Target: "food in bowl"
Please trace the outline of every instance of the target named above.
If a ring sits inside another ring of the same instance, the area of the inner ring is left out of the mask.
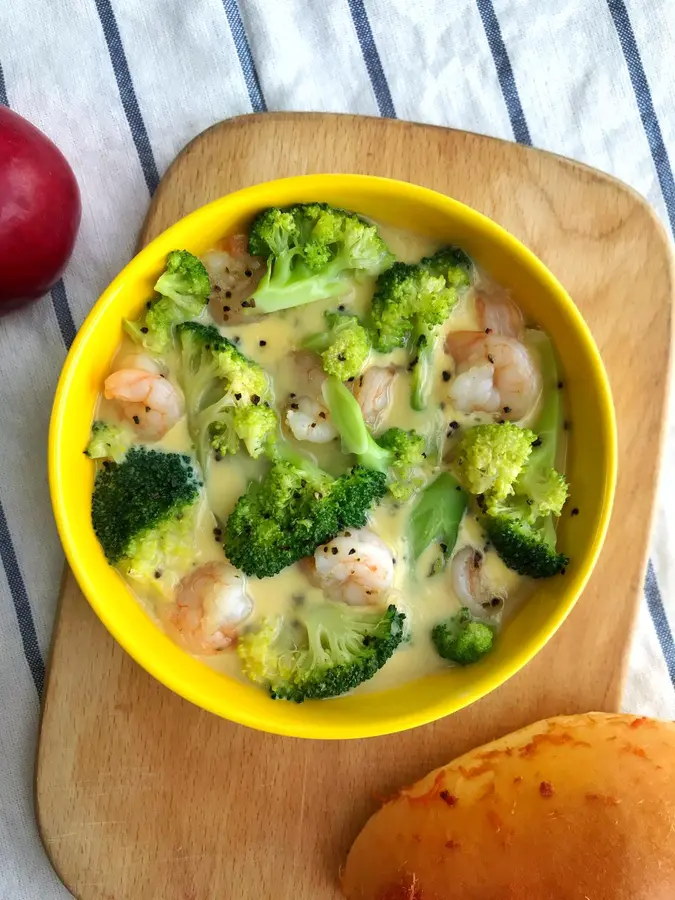
[[[221,672],[255,682],[276,698],[298,701],[391,687],[446,667],[476,664],[493,649],[502,621],[526,598],[534,579],[563,575],[568,559],[556,547],[555,523],[566,501],[564,391],[552,343],[535,322],[525,321],[517,300],[462,250],[319,202],[265,210],[254,219],[247,234],[230,234],[200,259],[183,249],[171,252],[143,311],[126,323],[126,335],[105,378],[87,452],[98,467],[91,505],[94,529],[109,562],[118,569],[144,608],[178,645]]]

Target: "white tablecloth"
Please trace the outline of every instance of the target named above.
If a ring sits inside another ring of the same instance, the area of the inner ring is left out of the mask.
[[[675,184],[668,150],[675,150],[675,83],[671,72],[675,45],[675,4],[670,0],[568,0],[562,3],[516,0],[238,0],[79,0],[0,0],[0,99],[46,132],[70,159],[82,189],[83,219],[75,254],[63,280],[43,302],[0,321],[0,717],[0,900],[52,900],[68,896],[47,863],[36,833],[32,796],[34,744],[62,556],[50,511],[45,464],[48,417],[57,375],[75,331],[101,290],[132,255],[136,234],[160,175],[187,140],[216,121],[256,110],[315,110],[390,116],[457,127],[531,144],[575,158],[620,177],[649,199],[669,230],[675,229]],[[669,469],[675,443],[671,425],[650,563],[624,702],[627,709],[675,719],[675,566],[669,564],[675,542],[675,480]]]

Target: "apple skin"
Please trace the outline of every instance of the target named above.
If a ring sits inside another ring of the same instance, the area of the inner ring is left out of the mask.
[[[73,172],[63,154],[45,135],[26,120],[4,106],[0,106],[0,316],[29,303],[47,293],[60,278],[72,253],[81,218],[80,192]]]

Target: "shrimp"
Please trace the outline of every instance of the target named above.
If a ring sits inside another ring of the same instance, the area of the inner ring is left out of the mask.
[[[316,354],[306,350],[297,350],[292,355],[292,361],[297,373],[298,383],[302,385],[303,394],[318,401],[322,400],[323,396],[322,389],[327,377]]]
[[[393,384],[397,374],[397,369],[393,366],[383,367],[371,366],[357,379],[353,386],[353,393],[358,402],[367,425],[376,432],[383,424],[389,409],[392,397]]]
[[[315,570],[318,583],[329,595],[350,605],[375,605],[383,603],[386,595],[393,585],[394,575],[394,564],[391,552],[385,543],[374,532],[364,529],[346,531],[331,541],[317,548],[314,555]]]
[[[475,302],[478,319],[480,326],[485,332],[521,340],[524,328],[523,316],[519,308],[510,297],[507,292],[499,288],[481,290],[477,292]]]
[[[199,655],[212,655],[230,647],[236,640],[239,627],[252,613],[253,601],[247,592],[245,576],[228,562],[209,562],[197,568],[181,580],[176,591],[175,602],[165,614],[167,631],[174,640],[189,652]]]
[[[104,385],[104,395],[106,399],[116,401],[119,406],[121,417],[129,422],[139,434],[151,440],[159,440],[183,416],[183,399],[178,389],[161,374],[158,364],[145,354],[132,354],[123,359],[119,368],[106,378]]]
[[[467,607],[474,616],[484,619],[498,617],[502,612],[506,595],[506,591],[502,589],[497,589],[487,584],[483,571],[483,554],[474,548],[467,546],[458,551],[452,559],[450,570],[452,587],[461,604]]]
[[[248,239],[246,235],[238,234],[227,237],[222,243],[222,250],[213,250],[206,253],[202,259],[211,279],[212,289],[209,306],[209,311],[215,320],[224,324],[238,324],[256,318],[246,309],[249,305],[248,299],[255,291],[266,270],[265,260],[260,257],[251,256],[248,252]]]
[[[456,362],[456,377],[449,383],[448,396],[455,407],[464,412],[482,411],[501,414],[504,418],[514,421],[521,420],[533,411],[539,401],[542,389],[542,381],[539,369],[526,346],[513,338],[481,332],[458,331],[447,334],[445,348]]]
[[[291,400],[285,416],[287,425],[296,440],[317,443],[327,443],[337,438],[337,432],[330,418],[327,407],[321,403],[306,396],[302,396]]]

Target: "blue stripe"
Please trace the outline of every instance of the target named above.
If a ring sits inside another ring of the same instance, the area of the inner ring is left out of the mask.
[[[629,73],[643,126],[648,142],[669,218],[671,229],[675,235],[675,182],[668,154],[654,107],[650,89],[644,69],[629,16],[623,0],[608,0],[608,6],[614,22]]]
[[[119,92],[131,133],[139,158],[149,193],[153,194],[159,182],[159,175],[145,125],[139,107],[119,31],[110,0],[95,0],[96,6],[103,30]]]
[[[17,618],[25,655],[40,700],[42,698],[45,676],[45,666],[41,655],[31,609],[25,585],[17,559],[13,543],[11,538],[2,504],[0,502],[0,552]]]
[[[645,585],[645,595],[648,607],[668,670],[673,687],[675,688],[675,642],[666,616],[665,609],[651,559],[648,563]]]
[[[7,107],[9,107],[9,104],[4,75],[1,64],[0,65],[0,105]]]
[[[653,101],[628,12],[624,0],[606,0],[614,23],[630,77],[644,131],[646,136],[664,200],[672,232],[675,237],[675,180]],[[651,559],[648,565],[645,593],[648,607],[665,659],[672,682],[675,688],[675,645]]]
[[[268,111],[246,33],[243,25],[237,0],[222,0],[225,12],[246,85],[252,109],[256,113]]]
[[[500,26],[491,0],[476,0],[490,49],[496,68],[498,78],[511,123],[515,140],[520,143],[531,146],[532,142],[520,99],[516,82],[506,47],[502,35]]]
[[[350,10],[354,25],[378,107],[381,116],[391,118],[397,118],[395,109],[388,84],[383,69],[363,0],[348,0]]]
[[[65,288],[62,278],[54,286],[51,291],[51,297],[55,313],[64,344],[68,351],[76,335],[76,329],[71,311],[69,305]]]

